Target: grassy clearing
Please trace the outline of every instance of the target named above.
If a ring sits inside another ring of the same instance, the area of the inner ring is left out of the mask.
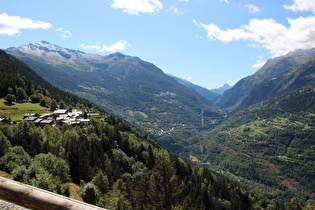
[[[70,182],[66,184],[70,185],[69,186],[70,190],[70,198],[71,198],[82,201],[82,198],[80,196],[80,186]]]
[[[7,172],[1,171],[0,172],[0,177],[3,177],[9,179],[11,178],[11,175],[6,173]]]
[[[0,116],[4,116],[11,119],[13,121],[20,119],[22,119],[24,114],[27,113],[37,113],[41,115],[42,114],[49,112],[49,110],[48,108],[39,106],[39,104],[37,103],[23,102],[25,103],[14,103],[11,105],[6,104],[3,98],[1,99],[0,100]]]

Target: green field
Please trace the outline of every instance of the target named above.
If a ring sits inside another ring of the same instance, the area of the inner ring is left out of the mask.
[[[6,116],[4,117],[9,118],[13,121],[20,119],[23,119],[23,115],[26,113],[37,113],[41,115],[42,114],[49,112],[49,108],[39,106],[39,103],[32,103],[28,102],[20,103],[14,103],[11,105],[7,105],[2,97],[0,100],[0,115],[1,117]]]

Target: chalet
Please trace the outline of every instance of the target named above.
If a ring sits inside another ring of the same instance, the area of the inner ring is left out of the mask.
[[[42,128],[46,125],[54,126],[53,125],[55,124],[53,120],[51,119],[43,119],[45,120],[41,120],[39,123],[39,124]]]
[[[39,115],[36,113],[27,113],[23,115],[23,119],[25,119],[31,117],[36,117],[36,119]]]
[[[67,124],[73,126],[77,125],[78,123],[79,125],[79,122],[71,120],[66,120],[62,121],[63,124]]]
[[[11,124],[11,120],[4,118],[0,118],[0,125],[9,124]]]
[[[44,119],[42,118],[38,118],[33,122],[37,125],[39,125],[39,123]]]
[[[26,121],[32,121],[33,122],[39,117],[35,116],[33,117],[29,117],[23,119]]]
[[[72,115],[77,115],[81,116],[82,115],[82,111],[72,110],[71,114],[72,112]]]
[[[53,113],[46,113],[42,115],[41,114],[40,118],[45,119],[49,118],[50,117],[54,117]]]
[[[99,117],[99,113],[89,113],[86,115],[90,116]]]
[[[80,119],[80,123],[83,125],[88,125],[90,121],[89,119]]]
[[[57,123],[61,125],[66,124],[72,125],[72,126],[81,124],[84,125],[88,125],[90,121],[89,119],[82,119],[81,117],[82,113],[81,111],[73,110],[74,111],[70,112],[69,113],[67,109],[60,109],[56,110],[52,113],[46,113],[40,116],[38,114],[34,113],[28,113],[23,116],[24,121],[31,121],[35,123],[37,125],[43,127],[46,125],[54,126]]]
[[[56,110],[52,113],[56,116],[64,115],[68,113],[68,110],[66,109],[59,109],[57,110]]]

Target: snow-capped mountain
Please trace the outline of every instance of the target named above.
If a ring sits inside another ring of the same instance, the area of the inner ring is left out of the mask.
[[[95,54],[87,54],[81,51],[68,49],[67,48],[63,48],[57,45],[55,45],[45,41],[42,41],[38,43],[33,43],[16,48],[10,48],[5,51],[12,53],[11,54],[19,53],[18,54],[27,56],[39,61],[44,61],[49,63],[49,60],[54,60],[63,61],[67,60],[84,59],[92,59],[99,60],[103,58],[104,56],[99,55]]]
[[[225,91],[233,87],[234,86],[231,86],[226,83],[227,84],[225,84],[221,87],[211,88],[210,90],[215,93],[222,95],[224,92]]]

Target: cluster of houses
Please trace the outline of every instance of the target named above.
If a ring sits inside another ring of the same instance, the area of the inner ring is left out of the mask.
[[[177,129],[181,128],[186,126],[186,124],[178,123],[176,123],[172,125],[173,126],[166,130],[160,129],[161,130],[156,130],[150,129],[146,131],[152,134],[161,135],[159,136],[164,135],[168,135],[173,132]],[[158,127],[158,125],[156,124],[153,125],[156,127]]]
[[[263,123],[260,125],[261,127],[272,126],[279,126],[286,127],[291,126],[298,127],[302,127],[306,126],[306,123],[287,123],[279,124],[271,122],[266,122],[268,123]]]
[[[69,111],[66,109],[59,109],[51,113],[46,113],[42,115],[38,115],[37,113],[27,113],[23,115],[23,120],[27,121],[31,121],[35,123],[37,125],[43,127],[47,125],[53,126],[57,124],[63,125],[64,124],[68,124],[73,126],[76,125],[88,125],[90,121],[87,119],[82,118],[82,112],[80,111],[75,110]]]

